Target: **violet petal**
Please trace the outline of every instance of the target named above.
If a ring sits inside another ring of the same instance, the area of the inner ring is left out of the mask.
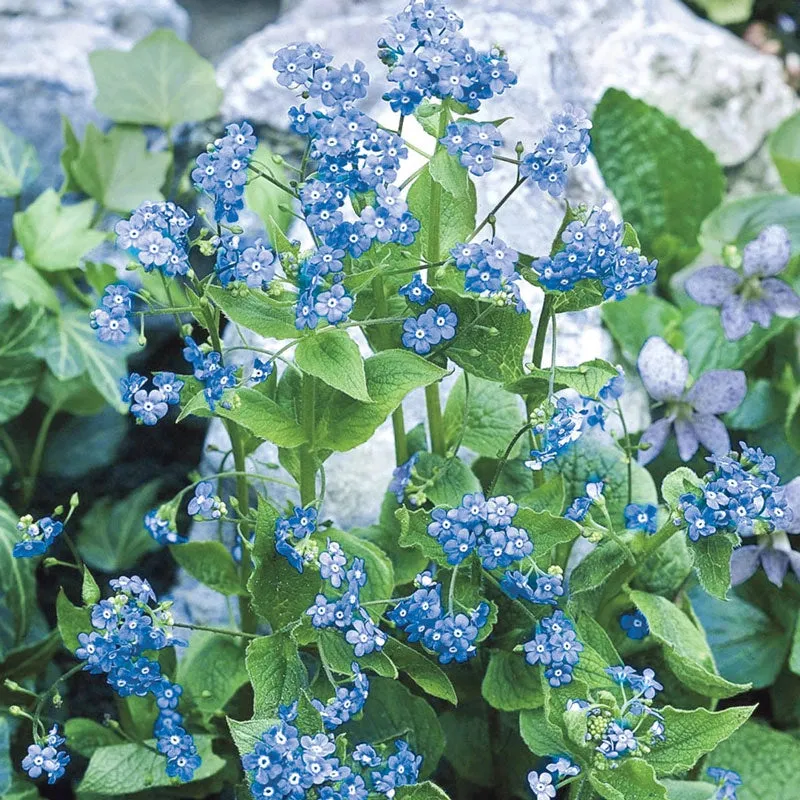
[[[779,278],[766,278],[761,284],[765,300],[775,315],[786,318],[792,318],[800,315],[800,298],[789,285]]]
[[[681,419],[675,420],[675,430],[679,454],[683,462],[687,462],[694,456],[699,447],[699,441],[694,429],[693,424],[687,420]]]
[[[731,575],[731,584],[735,586],[744,582],[754,575],[759,566],[760,560],[760,554],[763,547],[759,545],[748,545],[737,548],[732,554],[730,563]]]
[[[778,587],[782,586],[789,564],[789,559],[788,555],[785,551],[772,548],[766,548],[761,554],[760,558],[763,569],[769,581]]]
[[[741,284],[742,278],[737,272],[727,267],[718,265],[700,268],[690,275],[686,281],[685,286],[686,292],[692,300],[703,305],[714,306],[720,306],[727,297],[731,296],[736,288]]]
[[[640,464],[645,465],[649,463],[658,456],[665,444],[669,436],[672,424],[672,419],[666,417],[652,423],[642,435],[640,439],[640,443],[647,443],[651,445],[647,450],[640,450],[637,457]]]
[[[753,326],[753,322],[749,317],[745,309],[744,304],[741,298],[736,295],[725,300],[722,306],[721,313],[721,322],[726,338],[730,341],[736,341],[749,333]]]
[[[788,506],[792,513],[792,518],[785,526],[786,533],[795,534],[800,533],[800,477],[796,477],[784,486],[784,497]]]
[[[791,243],[788,232],[782,225],[770,225],[762,230],[758,237],[746,245],[743,250],[743,271],[745,275],[773,276],[779,273],[786,267],[791,255]]]
[[[669,346],[665,340],[659,337],[650,337],[645,343],[640,352],[637,361],[637,367],[647,392],[654,400],[661,401],[679,400],[685,387],[689,372],[688,360]]]
[[[687,393],[687,399],[693,406],[695,410],[703,414],[718,414],[732,411],[740,405],[746,394],[747,388],[745,372],[738,370],[710,370],[700,376]]]
[[[750,320],[765,329],[769,328],[772,320],[773,314],[772,308],[765,298],[758,298],[760,299],[744,300],[744,308]]]
[[[693,413],[691,417],[691,424],[695,436],[706,449],[715,454],[726,454],[730,449],[730,438],[725,424],[715,416],[708,414]]]

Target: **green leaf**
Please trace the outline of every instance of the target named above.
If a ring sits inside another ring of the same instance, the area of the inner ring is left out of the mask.
[[[399,682],[387,678],[377,677],[371,680],[369,699],[360,720],[353,720],[348,724],[349,736],[354,741],[380,742],[397,737],[405,738],[414,752],[423,756],[421,772],[423,778],[434,772],[444,750],[444,737],[436,713],[424,699],[414,695]]]
[[[410,351],[393,349],[382,351],[364,361],[367,390],[373,402],[364,403],[324,386],[317,386],[317,396],[316,405],[319,415],[317,419],[316,442],[318,448],[342,451],[349,450],[368,440],[379,426],[397,407],[411,390],[440,381],[447,372]]]
[[[499,307],[486,300],[479,300],[475,296],[465,297],[449,289],[437,289],[436,294],[437,302],[447,303],[458,314],[458,324],[455,338],[448,344],[446,353],[453,361],[472,375],[492,381],[510,383],[523,376],[522,364],[532,331],[530,314],[519,314],[510,306]],[[490,333],[487,329],[494,329],[497,333]]]
[[[56,604],[57,625],[63,642],[66,648],[73,653],[79,645],[78,638],[79,633],[93,631],[89,609],[76,606],[72,604],[61,587],[58,594]]]
[[[254,546],[252,554],[255,565],[247,587],[251,597],[252,606],[258,615],[269,622],[275,631],[293,622],[298,622],[305,618],[305,613],[322,587],[322,583],[318,574],[309,569],[300,574],[281,556],[276,553],[274,529],[278,513],[263,497],[259,497]]]
[[[690,770],[701,757],[712,750],[744,724],[755,710],[756,706],[730,708],[714,712],[701,708],[690,710],[682,710],[667,706],[658,710],[663,714],[665,727],[668,732],[667,740],[653,747],[647,759],[658,775],[677,775]]]
[[[486,708],[479,704],[443,713],[439,718],[445,737],[445,757],[452,766],[458,776],[480,787],[491,788],[494,783],[494,765],[490,755],[492,751],[492,740]]]
[[[53,289],[41,275],[32,267],[24,261],[13,259],[0,259],[0,305],[10,305],[19,311],[30,303],[40,305],[52,310],[59,310],[59,300]]]
[[[789,192],[800,195],[800,143],[800,114],[796,113],[783,121],[771,135],[769,139],[770,155],[780,175],[783,184]]]
[[[760,609],[734,594],[725,601],[712,597],[697,586],[693,586],[689,592],[692,608],[702,623],[715,661],[722,676],[735,683],[752,683],[755,689],[766,688],[774,683],[784,664],[792,642],[793,631],[784,629],[778,620],[771,618]]]
[[[82,588],[81,594],[83,605],[88,606],[93,605],[99,602],[101,597],[101,593],[98,584],[89,569],[84,565],[83,569]]]
[[[576,523],[563,517],[554,515],[546,511],[539,512],[520,506],[514,519],[514,524],[528,531],[534,544],[534,551],[538,556],[546,553],[556,545],[572,541],[581,535],[581,527]]]
[[[252,640],[247,648],[246,664],[254,694],[254,715],[263,717],[276,716],[280,706],[290,704],[299,697],[301,690],[307,685],[308,677],[304,666],[300,658],[297,646],[289,633],[277,633]]]
[[[31,185],[40,173],[40,165],[35,148],[25,140],[15,134],[6,126],[0,123],[0,197],[18,197],[24,189]]]
[[[247,683],[249,678],[245,665],[245,649],[239,641],[229,636],[202,631],[197,631],[192,635],[188,649],[178,663],[176,679],[184,688],[185,693],[203,714],[210,715],[222,710],[239,689]]]
[[[563,477],[559,474],[549,478],[540,485],[525,494],[520,500],[534,511],[541,512],[545,511],[555,516],[561,516],[565,506],[565,490]],[[527,477],[528,470],[523,466]]]
[[[387,655],[402,674],[407,676],[428,694],[442,699],[456,705],[458,701],[455,689],[448,676],[437,664],[424,654],[390,636],[384,649]]]
[[[294,323],[294,304],[287,302],[279,302],[262,291],[237,285],[236,291],[213,286],[207,288],[206,293],[229,319],[265,338],[294,339],[298,333]]]
[[[93,754],[82,780],[76,790],[82,798],[99,799],[133,794],[137,792],[152,792],[155,788],[172,786],[172,780],[165,773],[165,757],[155,750],[156,740],[147,740],[147,748],[138,743],[129,743],[98,748]],[[213,736],[207,735],[195,735],[194,742],[202,762],[195,774],[192,784],[217,774],[226,763],[212,751]]]
[[[354,654],[353,647],[346,640],[343,631],[332,629],[316,630],[316,639],[319,651],[320,657],[327,668],[333,672],[345,675],[353,674],[352,665],[356,660],[362,669],[370,669],[379,675],[389,679],[396,679],[399,673],[396,667],[385,652],[374,651],[357,659]]]
[[[678,330],[682,319],[679,309],[659,296],[638,293],[629,296],[621,301],[604,304],[601,309],[602,320],[619,346],[624,356],[634,364],[639,352],[647,339],[653,336],[659,336],[667,340]]]
[[[437,505],[458,506],[465,494],[481,491],[480,483],[467,464],[456,456],[446,458],[435,453],[421,452],[414,469],[425,484],[425,495],[433,503]]]
[[[7,793],[11,787],[13,775],[13,768],[9,752],[11,732],[9,721],[4,715],[0,719],[0,795],[7,798]]]
[[[166,130],[179,123],[201,121],[216,116],[223,94],[217,85],[213,66],[197,54],[191,46],[180,40],[172,30],[159,29],[137,43],[130,51],[96,50],[88,56],[97,88],[95,106],[100,113],[116,122],[156,126]]]
[[[667,800],[665,787],[657,781],[652,767],[646,762],[639,758],[633,758],[623,761],[617,769],[594,770],[589,773],[589,779],[592,786],[604,800]]]
[[[62,640],[58,630],[53,630],[41,638],[31,642],[27,641],[31,638],[30,632],[24,643],[10,650],[0,664],[0,678],[20,681],[31,676],[39,675],[49,664],[61,646]]]
[[[700,582],[705,590],[715,597],[725,600],[731,585],[730,566],[730,561],[732,553],[738,538],[733,534],[718,534],[702,538],[691,545],[689,549]]]
[[[279,720],[276,718],[255,718],[244,721],[239,721],[226,717],[226,721],[235,745],[241,757],[253,752],[255,745],[261,738],[262,734],[268,730],[273,724],[277,724]]]
[[[594,359],[574,367],[556,367],[554,374],[554,392],[569,387],[585,397],[596,398],[601,388],[618,375],[616,367],[601,359]],[[548,397],[551,374],[551,369],[538,369],[534,367],[523,377],[505,387],[509,390],[524,396],[532,395],[543,399]]]
[[[385,599],[391,597],[395,584],[392,562],[383,550],[374,543],[361,538],[349,532],[344,532],[330,527],[326,533],[331,540],[339,543],[349,558],[357,557],[363,559],[365,563],[365,570],[369,577],[367,584],[361,590],[361,600],[368,602]],[[383,606],[377,605],[371,609],[379,613],[383,612]]]
[[[430,512],[423,509],[411,511],[405,507],[400,507],[394,514],[400,525],[399,545],[408,548],[413,547],[419,550],[428,559],[435,562],[441,566],[447,566],[446,558],[441,546],[436,539],[427,533],[427,527],[430,522]]]
[[[526,663],[522,654],[503,651],[492,651],[489,659],[489,663],[481,685],[482,696],[491,707],[503,711],[517,711],[540,708],[543,703],[541,681],[537,670]]]
[[[702,631],[695,626],[686,614],[669,600],[660,596],[632,590],[627,593],[631,600],[647,618],[651,636],[663,644],[666,663],[684,685],[708,697],[717,698],[729,697],[746,690],[748,685],[737,684],[726,680],[717,674],[711,650]]]
[[[793,736],[772,729],[766,724],[750,721],[714,750],[707,760],[707,764],[735,770],[742,777],[743,785],[737,788],[737,800],[797,800],[797,774],[800,769],[800,741]]]
[[[155,201],[164,199],[159,188],[164,184],[171,158],[169,152],[149,152],[147,146],[147,138],[144,132],[138,128],[114,127],[106,135],[89,123],[77,158],[71,163],[71,175],[81,189],[95,200],[105,209],[127,214],[146,200]]]
[[[449,800],[448,796],[441,788],[430,782],[426,781],[417,784],[402,786],[397,788],[395,795],[396,800]]]
[[[274,249],[280,250],[279,246],[293,219],[288,210],[294,199],[279,187],[262,177],[257,177],[248,182],[245,189],[245,205],[260,217],[266,228],[270,243]],[[288,180],[282,163],[277,163],[272,151],[263,142],[259,142],[251,160],[258,163],[258,169],[267,172],[278,181],[286,185]]]
[[[70,205],[62,205],[59,195],[51,188],[44,192],[24,211],[15,213],[13,219],[14,232],[25,254],[25,261],[41,270],[52,271],[77,268],[82,256],[105,240],[105,234],[92,228],[91,223],[94,212],[94,202],[90,200]]]
[[[607,89],[594,111],[592,128],[593,149],[605,181],[619,202],[624,216],[637,230],[646,254],[680,265],[688,263],[697,252],[697,239],[701,223],[722,200],[725,189],[724,175],[712,151],[674,120],[659,110],[616,89]],[[703,192],[696,191],[698,184],[703,186]]]
[[[28,559],[17,559],[12,556],[13,547],[19,540],[19,533],[16,528],[18,518],[7,504],[0,498],[0,600],[2,600],[2,611],[0,615],[0,659],[4,658],[6,653],[24,641],[30,629],[35,611],[35,588],[34,575],[35,561]]]
[[[62,114],[61,119],[62,137],[64,141],[64,145],[59,158],[64,176],[64,181],[61,192],[63,193],[80,191],[72,176],[71,171],[72,164],[78,156],[80,151],[80,142],[70,121],[66,116]]]
[[[469,194],[470,180],[468,171],[460,162],[458,157],[450,155],[446,149],[438,148],[428,165],[431,178],[443,187],[445,192],[456,197]]]
[[[751,18],[753,10],[754,0],[694,0],[694,4],[705,10],[711,20],[720,25],[731,25],[746,22]]]
[[[714,800],[717,792],[717,787],[711,784],[698,781],[682,781],[665,779],[660,782],[665,786],[667,793],[667,800]]]
[[[201,541],[197,540],[170,546],[170,551],[178,565],[202,584],[224,595],[238,595],[244,592],[237,567],[228,548],[220,542],[215,540]]]
[[[669,597],[675,597],[680,591],[685,581],[692,571],[692,558],[689,548],[688,538],[684,535],[678,534],[670,537],[654,552],[647,556],[632,581],[633,588]]]
[[[367,387],[363,361],[357,343],[343,330],[335,330],[310,335],[301,339],[296,349],[295,364],[305,373],[316,377],[335,389],[357,400],[367,403],[371,402]]]
[[[480,455],[497,458],[524,423],[519,398],[496,383],[470,376],[468,396],[466,389],[466,373],[462,373],[448,395],[444,416],[445,431],[448,447],[452,447],[460,441],[463,446]]]
[[[555,754],[568,752],[569,748],[564,739],[562,732],[548,721],[543,710],[523,710],[520,714],[519,719],[520,733],[525,743],[533,754],[541,757],[545,757]]]
[[[8,793],[4,796],[4,800],[41,800],[41,796],[36,787],[28,778],[23,779],[15,775],[12,779],[12,784]]]
[[[125,740],[111,728],[103,725],[91,719],[83,717],[75,717],[67,720],[64,729],[64,734],[70,742],[69,749],[88,759],[100,748],[120,744]]]
[[[127,498],[116,502],[106,497],[97,501],[82,519],[77,539],[77,547],[82,557],[90,566],[103,572],[116,574],[133,566],[146,553],[155,551],[160,547],[144,528],[143,517],[156,503],[159,481],[152,481],[134,490]]]
[[[694,490],[703,488],[705,484],[696,474],[694,471],[687,467],[679,467],[666,475],[661,485],[661,493],[665,503],[672,509],[676,508],[681,495],[689,493],[698,493]]]

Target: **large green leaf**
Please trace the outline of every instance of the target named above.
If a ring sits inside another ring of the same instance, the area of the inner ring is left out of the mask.
[[[702,221],[722,200],[725,188],[724,175],[713,153],[689,132],[658,109],[615,89],[607,89],[593,115],[593,149],[606,183],[619,201],[625,219],[638,231],[644,253],[677,265],[687,264],[697,252],[697,238]]]
[[[415,466],[415,470],[421,482],[425,483],[425,495],[428,500],[436,505],[458,506],[465,494],[481,491],[480,483],[478,479],[466,463],[456,456],[446,458],[435,453],[421,452]]]
[[[62,586],[56,598],[56,610],[57,626],[64,645],[70,652],[74,652],[79,644],[78,637],[80,633],[93,631],[89,608],[74,605],[67,596]]]
[[[124,741],[121,735],[111,728],[103,725],[91,719],[83,717],[72,717],[65,722],[65,735],[69,742],[69,749],[87,758],[91,758],[94,752],[101,747],[119,744]]]
[[[52,310],[58,310],[59,300],[53,289],[36,269],[32,267],[24,261],[13,259],[0,259],[0,306],[10,305],[17,310],[24,308],[30,303],[44,306]]]
[[[192,47],[179,39],[172,30],[161,29],[155,31],[127,52],[114,50],[96,50],[90,54],[90,64],[94,74],[97,91],[95,105],[99,112],[116,122],[143,125],[154,125],[166,130],[179,123],[200,121],[216,116],[223,93],[217,85],[213,66],[197,54]]]
[[[457,696],[452,683],[444,671],[428,656],[390,636],[384,649],[387,655],[395,665],[399,672],[407,676],[428,694],[448,701],[453,704],[457,704]]]
[[[116,502],[107,497],[99,499],[82,519],[77,541],[78,548],[83,558],[90,566],[103,572],[116,574],[131,567],[144,555],[160,547],[144,528],[143,517],[156,503],[159,481],[152,481],[136,489],[127,498]]]
[[[560,516],[554,515],[547,511],[536,511],[522,506],[514,517],[514,525],[525,529],[529,533],[534,544],[535,555],[544,555],[556,545],[572,541],[580,536],[581,530],[579,525],[573,521]]]
[[[493,651],[490,656],[488,667],[483,679],[481,689],[483,698],[494,708],[504,711],[517,711],[540,708],[543,702],[541,683],[538,670],[527,664],[523,654],[504,651]]]
[[[448,796],[440,787],[430,782],[426,781],[418,784],[409,785],[398,787],[394,796],[396,800],[449,800]]]
[[[480,455],[491,457],[499,456],[523,424],[523,415],[519,398],[496,383],[476,377],[469,377],[469,391],[466,390],[467,380],[462,372],[449,394],[444,415],[447,444],[451,447],[459,442],[465,447]]]
[[[588,777],[592,786],[604,800],[667,800],[666,790],[664,786],[657,781],[652,767],[640,758],[632,758],[624,761],[615,769],[609,769],[601,771],[593,770]]]
[[[46,322],[46,311],[40,307],[31,305],[20,312],[16,312],[9,308],[0,308],[0,425],[21,413],[29,402],[35,391],[37,382],[42,372],[41,363],[36,360],[31,352],[31,348],[39,339]]]
[[[520,714],[519,719],[520,733],[525,743],[533,754],[543,758],[555,754],[567,752],[568,748],[564,740],[562,732],[548,721],[543,710],[523,710]]]
[[[90,200],[70,205],[63,205],[59,196],[53,189],[47,189],[24,211],[14,214],[13,225],[17,239],[24,251],[26,261],[39,269],[53,271],[77,268],[82,257],[107,238],[105,234],[92,228],[91,223],[94,212],[94,202]]]
[[[690,545],[689,550],[700,583],[707,592],[720,599],[725,600],[731,584],[730,559],[738,539],[734,533],[718,533],[710,537],[703,537]]]
[[[22,642],[30,629],[35,607],[34,561],[28,559],[17,559],[12,556],[13,547],[20,538],[16,526],[18,519],[10,507],[0,498],[0,608],[0,658],[4,658],[11,649]]]
[[[104,800],[109,797],[125,796],[144,791],[151,792],[157,788],[172,786],[172,780],[165,774],[166,758],[155,750],[156,740],[148,740],[145,747],[138,743],[129,743],[98,748],[92,756],[85,773],[77,789],[80,796],[89,800]],[[197,734],[193,739],[202,763],[194,775],[193,782],[201,781],[218,773],[225,765],[225,761],[215,754],[212,749],[213,736]]]
[[[422,509],[411,511],[404,506],[397,509],[395,516],[400,525],[399,545],[406,548],[414,548],[420,551],[426,558],[443,566],[447,566],[446,557],[439,542],[427,533],[427,527],[431,520],[429,511]]]
[[[549,368],[543,369],[532,368],[525,376],[507,385],[507,389],[524,396],[532,395],[536,398],[543,400],[549,395],[551,375],[552,374],[554,392],[569,387],[583,396],[594,398],[605,384],[618,374],[616,367],[601,359],[595,359],[574,367],[557,367],[552,373]]]
[[[364,362],[360,354],[358,346],[346,331],[336,329],[306,336],[298,344],[295,354],[295,363],[305,373],[320,379],[333,388],[357,400],[368,403],[372,401],[367,389]]]
[[[0,123],[0,197],[16,197],[35,180],[40,171],[40,165],[35,148],[29,143],[15,134],[4,124]]]
[[[202,713],[210,715],[222,710],[238,690],[248,682],[248,673],[245,667],[245,648],[240,642],[228,636],[198,630],[191,638],[189,647],[178,663],[176,679],[183,687],[185,693]]]
[[[246,665],[254,693],[254,714],[258,717],[275,717],[281,705],[289,705],[299,697],[302,689],[307,685],[308,679],[305,667],[300,658],[297,646],[289,633],[277,633],[251,641],[247,648]]]
[[[238,595],[244,592],[237,566],[228,548],[220,542],[215,540],[201,541],[197,540],[171,546],[170,550],[176,562],[199,582],[224,595]]]
[[[678,328],[681,322],[681,314],[678,308],[660,297],[643,293],[637,293],[626,298],[622,301],[604,304],[601,309],[603,320],[625,356],[630,361],[634,363],[645,341],[652,336],[659,336],[668,340]]]
[[[150,152],[147,148],[147,137],[141,129],[118,126],[113,127],[108,134],[104,134],[91,124],[87,128],[77,159],[71,164],[71,175],[83,191],[97,201],[103,208],[127,214],[145,201],[155,201],[163,199],[160,188],[164,183],[171,158],[168,152]]]
[[[236,291],[210,285],[205,291],[229,319],[266,338],[293,339],[298,335],[294,322],[294,302],[280,302],[272,298],[261,290],[237,286]]]
[[[492,743],[487,708],[478,702],[469,706],[447,711],[439,717],[446,740],[445,758],[452,766],[458,776],[478,786],[489,789],[494,785],[494,765],[491,757]]]

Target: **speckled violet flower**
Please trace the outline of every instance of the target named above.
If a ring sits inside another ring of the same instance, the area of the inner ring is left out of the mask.
[[[727,340],[735,341],[747,335],[756,323],[765,329],[769,327],[773,316],[791,318],[800,314],[800,298],[786,282],[775,277],[785,269],[791,254],[790,241],[786,228],[776,225],[766,227],[757,238],[744,247],[741,273],[726,266],[711,266],[698,269],[686,281],[686,291],[692,299],[701,304],[720,307],[722,326]]]
[[[693,457],[701,444],[713,453],[726,453],[730,447],[730,439],[725,425],[716,415],[731,411],[740,405],[746,393],[746,378],[744,372],[736,370],[708,370],[687,389],[689,366],[687,359],[672,348],[661,337],[651,337],[645,343],[638,356],[637,367],[646,389],[653,399],[666,405],[666,415],[650,425],[641,438],[641,443],[648,443],[650,447],[639,452],[639,463],[648,464],[661,452],[674,425],[680,457],[686,462]]]

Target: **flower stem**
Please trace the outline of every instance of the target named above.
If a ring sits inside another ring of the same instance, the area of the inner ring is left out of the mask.
[[[311,375],[305,373],[302,377],[301,421],[307,440],[300,450],[300,500],[302,505],[306,507],[314,503],[316,496],[316,462],[314,452],[315,426],[315,378]]]
[[[616,403],[617,412],[622,425],[625,445],[625,450],[627,458],[627,503],[631,505],[632,499],[632,453],[630,436],[623,411],[619,401],[617,398]]]
[[[434,383],[425,387],[425,396],[429,427],[432,452],[441,456],[445,456],[446,452],[446,441],[443,418],[441,409],[438,383]]]
[[[255,639],[260,638],[256,634],[247,632],[233,630],[211,626],[195,624],[174,622],[172,627],[194,630],[198,630],[210,632],[233,637],[249,639]]]

